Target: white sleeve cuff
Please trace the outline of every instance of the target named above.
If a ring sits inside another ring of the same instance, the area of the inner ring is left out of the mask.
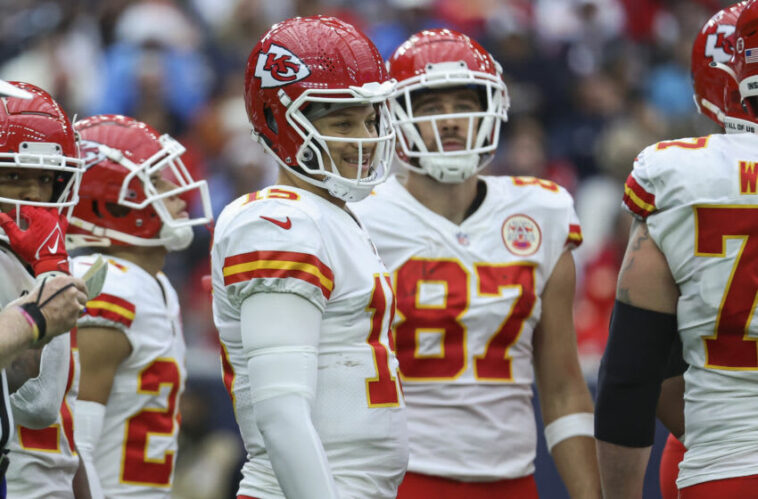
[[[594,414],[590,413],[572,413],[558,418],[545,427],[544,432],[548,449],[550,453],[553,447],[564,440],[578,436],[594,437]]]

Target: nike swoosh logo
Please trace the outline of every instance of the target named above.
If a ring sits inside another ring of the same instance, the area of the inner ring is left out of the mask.
[[[35,256],[36,260],[40,258],[40,254],[43,250],[43,249],[48,251],[52,254],[57,253],[60,241],[63,240],[64,236],[59,224],[56,224],[52,230],[36,250]],[[54,240],[54,244],[48,246],[48,242],[52,237]]]
[[[287,217],[284,221],[271,218],[264,216],[260,216],[260,218],[270,222],[284,229],[284,230],[288,230],[292,227],[292,223],[289,217]]]
[[[60,238],[56,238],[55,243],[53,246],[48,246],[47,249],[53,254],[55,254],[57,251]]]

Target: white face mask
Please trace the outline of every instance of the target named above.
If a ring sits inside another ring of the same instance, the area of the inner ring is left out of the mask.
[[[280,96],[283,105],[287,108],[286,117],[288,125],[304,140],[296,155],[297,168],[283,161],[262,136],[253,131],[254,138],[289,172],[308,183],[327,190],[331,197],[350,202],[357,201],[366,197],[375,186],[385,181],[389,175],[395,144],[395,132],[391,124],[391,118],[387,103],[395,84],[394,80],[381,83],[375,81],[362,86],[337,89],[308,89],[292,102],[283,92]],[[318,131],[311,121],[323,116],[320,106],[327,106],[330,112],[343,107],[370,105],[376,106],[378,115],[377,137],[359,138],[325,135]],[[361,158],[370,154],[372,174],[362,178],[360,170],[356,170],[356,177],[342,176],[330,152],[328,142],[353,143],[357,146]],[[316,105],[316,113],[307,115],[299,110],[306,104]],[[366,144],[371,144],[373,149],[370,153]]]
[[[187,248],[192,242],[194,235],[192,226],[211,223],[212,213],[207,183],[203,180],[194,180],[180,158],[186,149],[167,134],[158,138],[162,148],[150,158],[137,164],[125,157],[122,151],[103,144],[85,141],[86,149],[92,155],[91,164],[95,164],[106,158],[125,167],[128,171],[121,183],[118,200],[119,205],[138,210],[151,205],[160,218],[162,225],[157,237],[145,238],[110,228],[100,227],[91,222],[74,217],[71,223],[91,234],[71,234],[67,236],[67,248],[72,249],[80,247],[111,246],[111,239],[135,246],[150,247],[163,246],[169,251],[179,251]],[[164,203],[164,199],[173,196],[178,196],[191,191],[200,197],[201,216],[174,219]],[[160,192],[151,177],[165,168],[172,172],[172,179],[177,187],[169,191]],[[135,178],[142,184],[145,194],[144,199],[138,202],[130,198],[130,184]]]
[[[159,238],[164,241],[165,248],[169,251],[180,251],[186,249],[193,242],[194,233],[191,226],[187,226],[171,227],[165,224],[161,227]]]
[[[424,173],[442,183],[460,183],[477,173],[480,169],[480,156],[477,154],[471,154],[459,156],[447,156],[443,154],[431,155],[421,157],[418,161],[420,166]]]
[[[428,64],[424,73],[399,82],[390,102],[390,109],[393,115],[393,124],[397,130],[398,156],[400,164],[412,171],[426,174],[442,183],[454,183],[461,182],[481,171],[493,157],[498,145],[500,125],[507,120],[507,113],[510,103],[506,87],[500,76],[469,70],[465,63],[461,61]],[[458,87],[476,89],[482,96],[482,110],[447,114],[441,113],[417,115],[413,112],[413,93],[417,91],[454,89]],[[464,150],[444,151],[441,143],[442,132],[438,123],[449,118],[458,119],[468,119],[468,133]],[[437,147],[428,147],[418,128],[422,124],[433,128]]]

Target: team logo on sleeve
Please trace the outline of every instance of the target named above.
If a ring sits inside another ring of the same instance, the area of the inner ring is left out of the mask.
[[[539,225],[531,218],[522,214],[517,214],[509,217],[504,221],[501,229],[503,242],[508,250],[515,255],[520,256],[528,256],[534,254],[539,248],[541,244],[541,231]]]
[[[286,48],[271,43],[267,52],[259,52],[254,75],[261,79],[261,88],[269,88],[283,86],[306,78],[310,75],[310,71],[306,65],[296,56]]]

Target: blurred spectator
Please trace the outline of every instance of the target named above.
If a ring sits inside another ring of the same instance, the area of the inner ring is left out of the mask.
[[[539,121],[529,117],[525,117],[507,125],[507,139],[501,163],[497,160],[489,168],[488,174],[538,177],[553,181],[573,192],[576,187],[577,178],[574,166],[569,162],[559,158],[551,160],[548,157],[548,153],[544,130]]]
[[[616,294],[617,277],[626,247],[632,217],[618,208],[612,224],[612,231],[602,242],[600,247],[584,267],[583,276],[575,301],[575,325],[580,363],[586,378],[590,379],[595,378],[608,336],[608,328]]]
[[[603,72],[597,72],[580,77],[576,82],[573,95],[573,112],[563,116],[562,120],[552,129],[551,146],[556,154],[567,159],[577,167],[580,177],[584,178],[597,173],[598,167],[594,152],[601,133],[612,121],[620,116],[624,110],[624,98],[623,87],[619,82]]]
[[[101,59],[97,26],[93,18],[73,6],[50,2],[43,2],[26,11],[22,11],[2,21],[14,20],[17,26],[5,26],[10,36],[17,29],[19,37],[27,30],[23,40],[24,49],[0,64],[0,75],[3,79],[29,82],[47,90],[56,96],[56,100],[67,109],[84,109],[92,104],[94,95],[99,92],[98,72]]]
[[[677,58],[667,60],[653,67],[644,85],[645,95],[652,105],[663,114],[673,120],[679,119],[692,112],[692,91],[691,77],[689,71],[689,61],[692,44],[692,40],[679,40],[672,49]]]
[[[238,467],[243,455],[243,449],[238,435],[230,430],[215,429],[210,420],[210,412],[214,409],[209,395],[200,389],[189,383],[180,401],[181,423],[175,473],[172,494],[172,499],[204,499],[213,498],[220,499],[236,497],[237,484],[235,479]]]
[[[666,130],[664,117],[642,99],[631,100],[627,112],[609,124],[599,135],[594,153],[600,171],[582,183],[576,193],[576,209],[582,223],[584,242],[575,253],[580,278],[575,303],[575,324],[582,368],[586,376],[594,377],[607,340],[609,322],[616,294],[616,281],[628,239],[631,217],[621,209],[620,200],[623,194],[623,185],[637,154],[648,145],[661,139]]]
[[[120,16],[115,27],[116,42],[105,50],[104,58],[102,93],[92,109],[93,114],[105,113],[126,114],[172,134],[182,131],[183,125],[203,105],[209,94],[212,78],[203,54],[200,50],[201,34],[177,5],[168,1],[142,1],[130,5]]]

